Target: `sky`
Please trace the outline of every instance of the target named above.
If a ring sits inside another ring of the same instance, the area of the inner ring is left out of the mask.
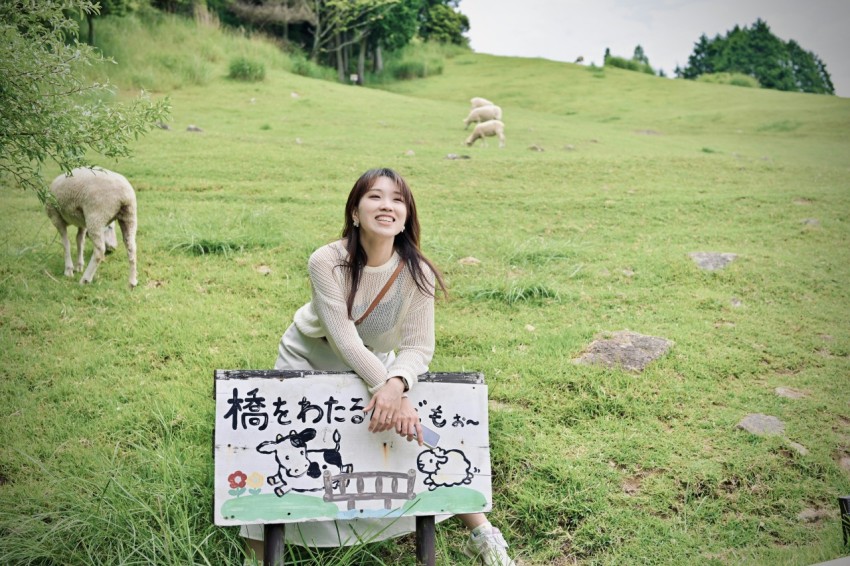
[[[758,17],[766,21],[774,35],[785,41],[793,39],[804,49],[815,53],[825,64],[838,96],[850,97],[850,0],[521,0],[461,0],[459,8],[470,19],[469,44],[474,52],[525,57],[539,57],[559,61],[574,62],[581,56],[586,64],[602,65],[606,46],[616,56],[631,58],[636,45],[640,44],[654,69],[662,69],[671,77],[676,66],[685,67],[694,45],[704,32],[710,39],[719,34],[723,36],[736,25],[750,27]]]

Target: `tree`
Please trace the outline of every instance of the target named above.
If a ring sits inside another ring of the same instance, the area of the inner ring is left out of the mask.
[[[95,17],[102,17],[110,15],[121,16],[126,14],[130,8],[128,0],[97,0],[99,12],[91,11],[86,14],[86,18],[88,26],[88,34],[86,40],[90,45],[95,45],[94,23]]]
[[[112,92],[108,84],[86,84],[79,73],[81,68],[104,61],[89,45],[78,42],[78,23],[65,14],[75,12],[81,17],[98,10],[90,0],[5,0],[0,3],[0,143],[0,177],[10,180],[23,189],[34,190],[43,203],[47,197],[47,189],[41,175],[41,166],[52,159],[66,172],[76,167],[90,165],[86,155],[90,149],[110,158],[129,156],[129,142],[151,129],[156,121],[165,119],[169,111],[168,100],[152,102],[142,95],[127,106],[107,105],[103,98]]]
[[[634,50],[632,59],[637,62],[649,65],[649,61],[641,45],[637,45]]]
[[[317,23],[317,15],[312,8],[308,0],[267,0],[263,2],[239,0],[229,6],[229,10],[233,13],[242,21],[247,22],[264,31],[267,26],[273,28],[277,26],[282,27],[284,39],[288,39],[289,27],[293,24],[308,23],[315,27]]]
[[[425,4],[421,13],[419,35],[426,40],[467,46],[468,40],[463,34],[471,29],[467,16],[456,10],[461,0],[425,0]]]
[[[718,35],[711,41],[703,34],[696,44],[685,69],[677,69],[677,76],[693,79],[705,74],[725,72],[745,74],[754,78],[764,87],[779,90],[834,94],[834,88],[825,65],[814,53],[805,50],[793,40],[785,42],[774,35],[765,21],[758,18],[751,28],[736,26],[723,37]]]
[[[419,26],[419,15],[423,6],[423,0],[402,0],[390,8],[382,17],[375,21],[369,41],[371,49],[375,57],[374,68],[375,73],[381,72],[383,68],[382,57],[382,50],[394,51],[402,48],[408,44],[417,33]]]

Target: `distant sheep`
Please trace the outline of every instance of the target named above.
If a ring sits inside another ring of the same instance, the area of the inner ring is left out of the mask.
[[[471,135],[466,139],[465,144],[470,147],[476,140],[491,136],[498,136],[500,141],[499,146],[501,148],[505,146],[504,126],[503,122],[496,120],[490,120],[476,125]]]
[[[50,191],[55,198],[55,202],[49,202],[46,207],[46,213],[61,235],[65,254],[65,276],[73,277],[75,271],[83,271],[83,257],[84,239],[87,234],[94,247],[90,261],[80,281],[82,285],[91,282],[99,265],[104,259],[110,231],[109,225],[116,220],[120,225],[129,260],[129,283],[131,288],[137,286],[136,247],[135,238],[137,227],[137,205],[134,190],[126,178],[119,174],[102,168],[76,168],[69,175],[61,174],[50,184]],[[77,258],[76,267],[72,260],[67,231],[69,225],[77,226]],[[114,248],[114,226],[111,230]]]
[[[494,103],[484,98],[478,97],[474,97],[470,99],[471,108],[475,108],[485,106],[490,106],[494,105]]]
[[[447,450],[437,447],[419,453],[417,461],[417,468],[426,475],[423,481],[425,485],[429,486],[429,490],[433,490],[439,487],[451,487],[457,485],[470,484],[474,475],[471,470],[472,466],[464,453],[458,450]]]
[[[464,121],[465,129],[468,129],[469,124],[474,122],[478,123],[493,119],[500,120],[502,119],[502,111],[500,107],[495,105],[491,105],[487,106],[483,106],[472,109],[467,117]]]

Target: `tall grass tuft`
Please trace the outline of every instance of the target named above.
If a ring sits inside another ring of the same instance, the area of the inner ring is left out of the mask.
[[[111,455],[85,460],[85,467],[69,475],[61,457],[40,459],[33,454],[19,455],[40,468],[43,479],[37,493],[29,493],[25,505],[34,507],[31,513],[19,514],[7,509],[0,511],[0,530],[6,539],[0,561],[4,564],[149,564],[171,565],[200,564],[211,566],[241,562],[241,549],[234,535],[212,525],[209,493],[212,489],[212,473],[207,459],[209,430],[190,427],[181,429],[179,416],[154,407],[151,417],[115,445]]]
[[[489,288],[473,290],[467,295],[473,300],[486,300],[502,302],[511,305],[523,302],[538,304],[550,300],[557,302],[560,301],[560,294],[546,285],[541,283],[532,283],[527,285],[519,284],[514,284]]]
[[[258,82],[264,80],[266,72],[265,67],[263,63],[241,56],[231,60],[229,67],[229,72],[228,77],[232,79],[248,82]]]

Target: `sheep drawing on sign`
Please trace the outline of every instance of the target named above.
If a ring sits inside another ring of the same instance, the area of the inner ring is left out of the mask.
[[[337,429],[332,436],[335,445],[331,448],[308,449],[307,443],[316,437],[316,429],[308,428],[300,432],[292,431],[286,436],[278,434],[274,441],[266,441],[257,446],[257,451],[266,454],[274,454],[278,464],[278,473],[267,478],[269,485],[276,486],[274,491],[279,497],[290,491],[302,492],[323,490],[322,472],[331,468],[337,468],[332,474],[350,473],[354,470],[352,464],[343,464],[341,455],[339,451],[341,436]]]
[[[423,482],[431,492],[438,487],[451,487],[457,485],[468,484],[472,482],[473,474],[471,470],[472,465],[463,452],[454,449],[446,450],[436,447],[420,453],[417,460],[417,468],[426,475]]]

